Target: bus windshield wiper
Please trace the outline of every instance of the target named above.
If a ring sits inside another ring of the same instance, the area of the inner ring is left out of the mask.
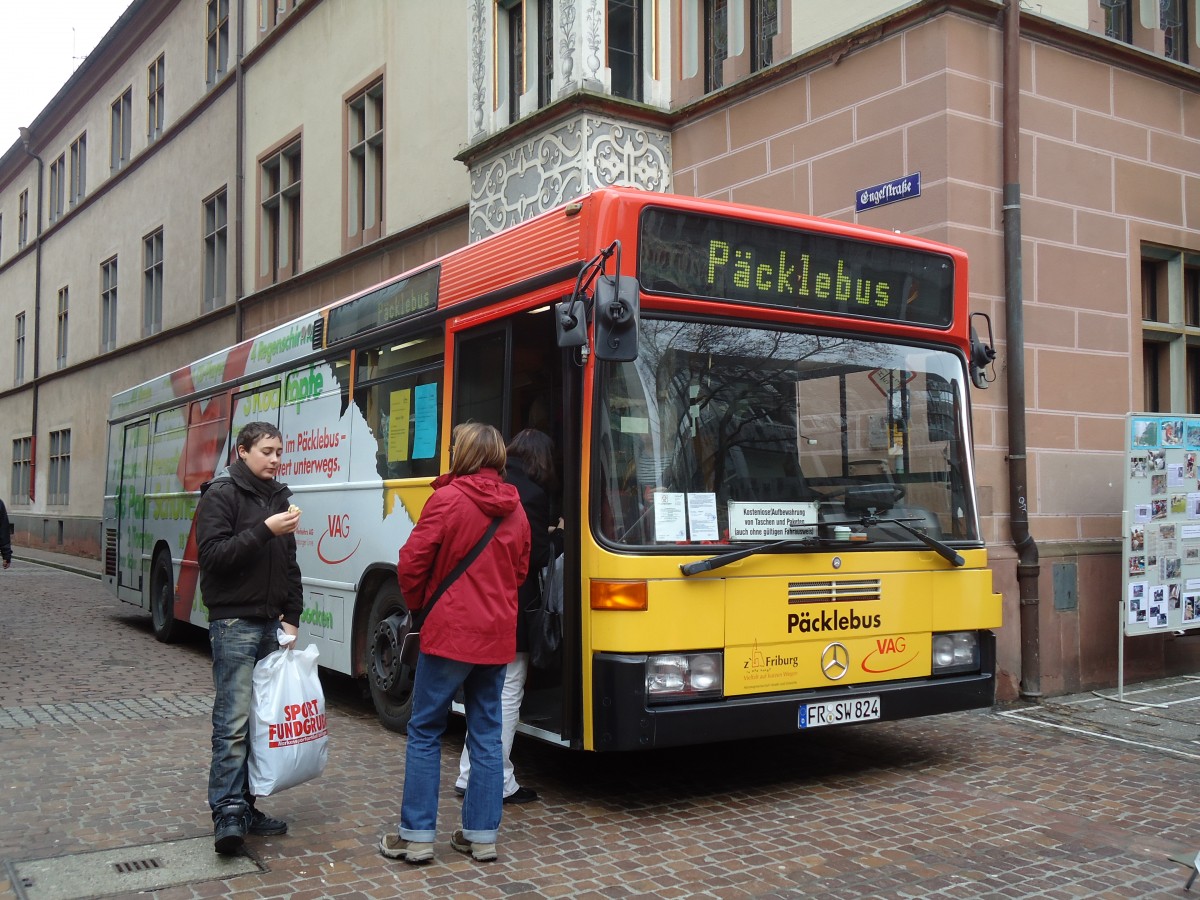
[[[965,565],[965,559],[948,545],[934,538],[923,531],[910,525],[902,519],[894,518],[879,520],[886,522],[897,524],[956,567]]]
[[[965,565],[965,559],[951,547],[918,528],[908,524],[908,520],[897,518],[876,516],[872,510],[860,519],[851,519],[844,522],[837,522],[828,520],[821,523],[826,525],[843,524],[859,524],[865,528],[880,524],[894,524],[899,526],[956,567]]]
[[[689,576],[716,569],[756,554],[767,551],[784,548],[790,545],[806,545],[814,543],[816,539],[812,538],[791,538],[778,541],[760,544],[718,554],[700,561],[679,565],[683,576]]]

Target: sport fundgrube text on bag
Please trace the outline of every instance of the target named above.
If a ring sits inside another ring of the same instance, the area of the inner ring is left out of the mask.
[[[399,654],[401,663],[412,668],[416,668],[420,647],[420,629],[436,602],[457,578],[462,575],[471,564],[480,554],[497,530],[502,519],[498,517],[492,519],[491,523],[478,541],[441,583],[425,605],[415,616],[409,615],[410,629],[403,636]]]
[[[564,583],[563,576],[564,555],[559,554],[539,572],[540,591],[536,600],[526,611],[528,619],[528,647],[531,665],[540,668],[554,668],[559,664],[561,656],[563,596]]]
[[[303,650],[278,649],[260,660],[254,668],[250,722],[249,789],[255,796],[267,796],[316,778],[323,772],[327,761],[328,743],[325,700],[317,671],[318,648],[311,644]]]

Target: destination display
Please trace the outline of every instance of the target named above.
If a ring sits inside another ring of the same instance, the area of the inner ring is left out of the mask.
[[[815,232],[769,226],[731,219],[652,208],[643,211],[640,227],[638,279],[646,292],[707,298],[939,327],[950,325],[953,309],[953,261],[950,256],[836,237]]]
[[[329,313],[326,343],[328,345],[360,333],[436,308],[440,266],[434,266],[404,279],[392,283],[333,309]]]

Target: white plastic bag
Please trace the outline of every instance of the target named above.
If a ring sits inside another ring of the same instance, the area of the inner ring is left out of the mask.
[[[323,772],[327,760],[328,746],[325,700],[317,672],[318,649],[314,644],[302,650],[280,649],[263,658],[255,665],[250,718],[249,790],[254,796],[267,796],[316,778]]]

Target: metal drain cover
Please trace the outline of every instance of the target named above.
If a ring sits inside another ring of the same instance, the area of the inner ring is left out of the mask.
[[[6,862],[12,886],[18,897],[24,900],[75,900],[152,890],[210,880],[224,879],[267,870],[250,856],[221,856],[214,852],[211,836],[195,838],[49,858]]]

